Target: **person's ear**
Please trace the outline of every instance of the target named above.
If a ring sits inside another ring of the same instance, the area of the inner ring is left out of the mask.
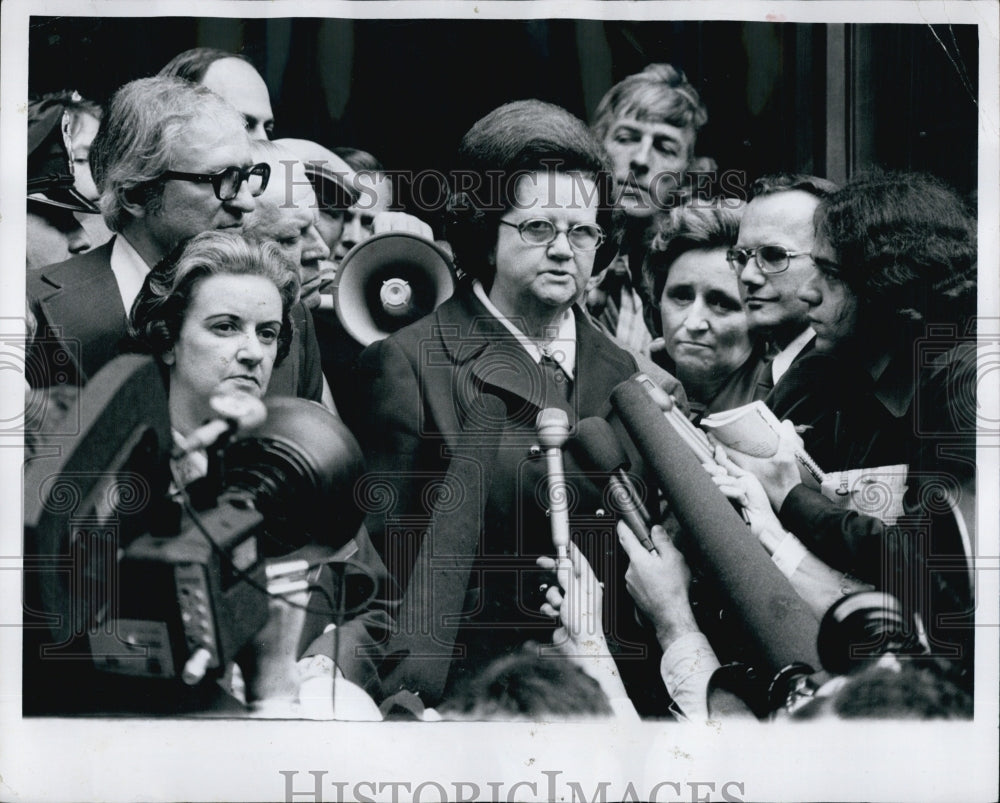
[[[144,184],[124,190],[119,190],[122,207],[135,218],[142,218],[146,216],[146,208],[153,194],[153,188],[148,184]]]

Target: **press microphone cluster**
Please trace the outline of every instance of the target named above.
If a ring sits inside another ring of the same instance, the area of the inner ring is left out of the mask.
[[[664,495],[713,584],[721,590],[733,614],[752,637],[772,675],[793,664],[805,664],[816,669],[820,665],[817,649],[818,620],[756,541],[748,536],[746,525],[700,465],[697,457],[640,382],[633,379],[620,384],[612,393],[612,404],[643,459],[656,478]]]
[[[625,521],[648,551],[656,551],[650,536],[652,519],[628,473],[630,462],[612,428],[606,420],[598,417],[589,417],[578,422],[576,436],[569,441],[569,449],[583,470],[605,477],[615,504],[615,510]]]

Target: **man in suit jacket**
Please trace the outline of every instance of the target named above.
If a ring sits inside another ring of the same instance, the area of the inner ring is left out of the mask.
[[[252,165],[250,142],[241,116],[212,91],[177,78],[158,77],[135,80],[119,89],[113,97],[91,148],[92,171],[101,194],[99,204],[107,226],[117,234],[107,245],[29,276],[28,296],[39,327],[29,355],[29,381],[34,387],[84,382],[117,353],[117,346],[126,329],[127,314],[149,270],[181,243],[206,230],[241,227],[244,215],[254,209],[254,198],[267,184],[267,170]],[[297,320],[297,352],[272,379],[271,392],[295,393],[319,400],[322,384],[314,332],[303,310],[292,317]]]
[[[737,243],[730,253],[730,262],[739,279],[751,335],[764,338],[768,346],[767,358],[762,364],[755,398],[764,398],[799,356],[809,352],[814,334],[808,324],[808,306],[796,296],[799,289],[815,271],[811,256],[814,238],[813,215],[821,200],[837,188],[832,182],[813,176],[793,174],[774,174],[759,178],[751,185],[747,207],[742,218]]]

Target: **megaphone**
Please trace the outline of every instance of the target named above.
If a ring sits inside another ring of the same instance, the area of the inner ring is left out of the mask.
[[[363,241],[350,250],[342,260],[333,284],[334,306],[343,327],[355,340],[366,346],[385,337],[428,314],[449,297],[454,291],[454,269],[450,257],[441,247],[422,237],[405,232],[385,232]]]

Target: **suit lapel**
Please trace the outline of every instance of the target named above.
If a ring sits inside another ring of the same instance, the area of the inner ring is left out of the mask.
[[[47,321],[61,329],[61,339],[65,342],[75,342],[79,344],[83,372],[88,379],[118,353],[119,342],[126,332],[126,313],[110,263],[111,243],[83,257],[73,266],[73,272],[64,276],[57,272],[48,282],[60,288],[38,301]]]
[[[567,412],[571,420],[590,415],[606,415],[610,410],[609,389],[622,377],[634,373],[637,369],[633,360],[602,333],[574,306],[573,313],[576,317],[577,352],[572,403],[567,402],[559,396],[546,395],[546,386],[542,371],[527,352],[500,322],[484,308],[470,291],[459,297],[460,303],[448,308],[439,308],[439,332],[453,362],[469,371],[480,387],[505,399],[512,408],[532,415],[545,406],[558,406]]]
[[[456,305],[439,307],[439,333],[460,378],[465,371],[472,381],[472,387],[503,399],[510,413],[519,421],[533,421],[539,410],[546,406],[560,406],[572,417],[572,410],[564,399],[546,395],[547,385],[541,369],[519,342],[474,296],[470,288],[456,297]],[[466,387],[461,379],[458,386]]]
[[[575,375],[575,407],[581,417],[597,416],[606,417],[610,411],[610,390],[626,377],[636,373],[638,369],[634,361],[628,353],[621,349],[599,330],[574,305],[573,312],[576,317],[577,339],[577,361]]]

